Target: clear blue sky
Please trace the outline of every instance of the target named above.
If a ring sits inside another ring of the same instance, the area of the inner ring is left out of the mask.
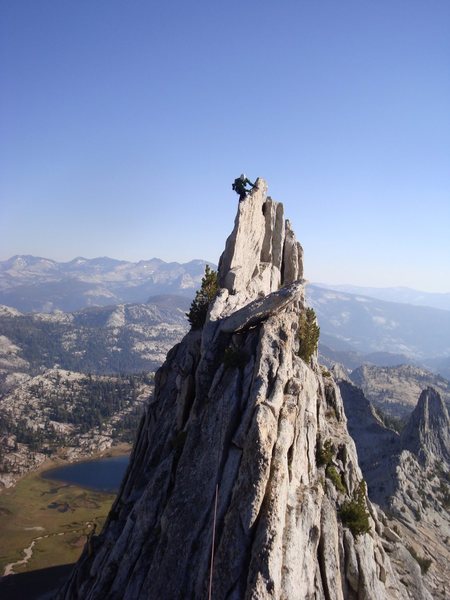
[[[216,262],[233,223],[237,203],[230,182],[241,172],[268,179],[271,196],[281,201],[305,250],[306,275],[309,280],[382,286],[401,285],[432,291],[450,291],[450,0],[303,0],[199,1],[101,0],[3,0],[0,5],[0,259],[27,253],[66,261],[80,254],[136,260],[153,257],[181,261],[202,258]]]

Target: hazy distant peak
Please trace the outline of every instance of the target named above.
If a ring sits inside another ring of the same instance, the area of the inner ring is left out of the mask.
[[[56,309],[72,311],[89,306],[104,306],[110,304],[145,302],[149,296],[164,294],[177,294],[192,298],[199,287],[205,270],[206,261],[195,259],[184,264],[175,262],[168,263],[158,258],[133,262],[106,257],[87,258],[79,256],[67,262],[58,262],[43,258],[23,255],[13,257],[4,262],[0,261],[0,304],[11,306],[26,312],[50,312]]]
[[[5,270],[14,269],[18,270],[39,265],[55,266],[57,263],[51,259],[44,258],[40,257],[36,257],[31,255],[15,255],[9,259],[5,261],[0,261],[0,270]]]
[[[425,461],[432,461],[441,459],[446,460],[450,460],[450,422],[447,409],[441,397],[433,387],[427,387],[421,394],[416,407],[410,417],[406,426],[401,435],[402,442],[402,446],[412,452]]]
[[[368,286],[360,286],[349,284],[335,284],[317,283],[316,285],[322,288],[369,297],[375,298],[383,301],[414,305],[417,306],[426,306],[446,310],[450,310],[450,292],[431,292],[423,291],[403,286],[398,286],[381,288]]]

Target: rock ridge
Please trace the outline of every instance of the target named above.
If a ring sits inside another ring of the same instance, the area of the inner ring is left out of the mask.
[[[340,508],[360,490],[362,477],[353,442],[349,435],[340,393],[330,374],[323,374],[315,355],[307,363],[298,356],[298,321],[304,308],[303,251],[284,215],[283,205],[268,198],[266,181],[258,179],[254,191],[239,205],[236,220],[219,263],[220,290],[210,306],[203,329],[190,331],[170,352],[156,376],[155,391],[142,420],[127,473],[104,528],[85,549],[69,581],[59,593],[59,600],[206,599],[211,588],[214,600],[258,599],[353,600],[413,598],[394,570],[382,542],[383,527],[373,506],[365,499],[369,531],[355,537],[339,516]],[[330,449],[326,464],[318,458],[325,447]],[[210,557],[214,537],[214,562]]]
[[[422,391],[418,403],[401,434],[384,426],[361,390],[348,381],[341,379],[339,384],[349,422],[349,430],[356,443],[360,464],[368,486],[369,497],[383,508],[389,516],[386,526],[387,541],[384,546],[390,550],[392,560],[396,561],[403,580],[409,581],[409,589],[414,597],[421,598],[430,592],[435,600],[447,600],[448,577],[450,522],[448,511],[450,465],[447,455],[450,429],[446,407],[437,391],[430,387]],[[409,553],[420,566],[422,572],[414,573],[414,568],[404,568]],[[407,550],[391,547],[392,542],[398,542],[401,538]],[[398,559],[403,553],[402,564],[398,564]]]

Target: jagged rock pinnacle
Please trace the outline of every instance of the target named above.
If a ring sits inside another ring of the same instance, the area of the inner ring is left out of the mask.
[[[377,532],[380,526],[369,503],[371,532],[355,538],[340,521],[337,512],[344,499],[354,498],[361,480],[355,447],[347,431],[341,396],[332,378],[323,378],[315,356],[306,364],[298,355],[298,320],[303,309],[302,250],[283,214],[283,206],[267,197],[267,184],[259,178],[255,190],[239,205],[236,221],[219,264],[220,290],[211,305],[203,329],[190,331],[179,345],[173,348],[156,376],[155,391],[141,423],[129,468],[103,530],[84,552],[71,578],[59,595],[59,599],[105,600],[164,600],[207,599],[210,582],[214,600],[271,599],[363,600],[407,597],[390,564]],[[319,440],[329,440],[334,450],[332,465],[341,484],[337,489],[316,459]],[[214,537],[214,562],[211,551]]]
[[[402,447],[409,450],[425,461],[443,460],[449,462],[450,460],[450,421],[447,409],[443,401],[437,391],[433,387],[428,387],[421,393],[416,407],[410,417],[407,424],[402,432],[401,439]]]
[[[303,278],[303,252],[292,231],[289,223],[284,220],[283,205],[267,197],[267,183],[258,177],[255,188],[239,206],[233,231],[226,242],[226,246],[219,263],[219,279],[221,287],[227,289],[230,294],[244,294],[249,298],[268,294],[279,289],[279,287]]]

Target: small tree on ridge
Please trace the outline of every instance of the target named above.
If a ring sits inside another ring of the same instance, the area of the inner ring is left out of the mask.
[[[199,329],[204,325],[209,305],[214,298],[218,290],[218,274],[207,265],[206,265],[200,288],[196,293],[194,300],[192,301],[189,313],[186,313],[192,329]]]
[[[316,315],[312,308],[305,308],[307,309],[300,314],[298,335],[299,339],[299,349],[298,354],[305,362],[309,362],[311,357],[317,349],[320,333],[320,329],[317,324]]]

